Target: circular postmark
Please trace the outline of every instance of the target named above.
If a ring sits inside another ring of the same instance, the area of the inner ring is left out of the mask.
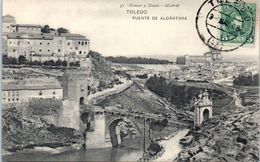
[[[219,51],[223,51],[225,52],[232,51],[248,43],[252,43],[254,36],[255,15],[255,11],[253,7],[241,1],[233,0],[235,1],[229,0],[228,1],[222,0],[206,0],[199,9],[197,13],[196,20],[196,28],[200,38],[204,43],[212,49]]]

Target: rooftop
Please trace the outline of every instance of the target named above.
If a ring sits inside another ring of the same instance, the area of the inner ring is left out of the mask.
[[[54,89],[62,89],[61,85],[57,79],[50,77],[41,77],[39,78],[25,78],[22,80],[13,80],[3,81],[2,84],[2,89],[3,91],[18,90],[37,90]]]
[[[12,24],[11,26],[25,27],[34,27],[41,28],[42,26],[41,25],[31,24]]]
[[[63,33],[23,33],[19,32],[21,33],[3,33],[3,35],[8,37],[8,39],[35,39],[52,40],[54,36],[55,37],[66,37],[66,39],[71,40],[82,40],[89,41],[89,39],[88,39],[84,36],[79,34]]]

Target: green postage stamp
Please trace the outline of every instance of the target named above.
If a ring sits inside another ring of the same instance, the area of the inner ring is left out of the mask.
[[[256,13],[256,4],[254,3],[232,3],[234,4],[225,5],[221,6],[221,9],[220,14],[221,12],[220,26],[221,30],[220,31],[220,39],[227,43],[241,43],[250,44],[254,44],[255,40],[255,27],[252,23],[252,21],[254,22],[255,21]]]
[[[196,27],[201,40],[208,46],[213,50],[222,51],[226,52],[235,50],[242,46],[247,45],[254,45],[255,41],[255,37],[256,19],[257,12],[256,11],[257,5],[252,1],[245,2],[240,0],[206,0],[203,4],[198,11],[196,19]]]

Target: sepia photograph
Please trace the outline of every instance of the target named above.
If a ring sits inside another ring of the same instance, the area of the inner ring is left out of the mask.
[[[104,0],[2,0],[1,31],[1,120],[1,161],[6,162],[155,162],[258,162],[260,150],[259,71],[259,17],[260,1],[254,0]]]

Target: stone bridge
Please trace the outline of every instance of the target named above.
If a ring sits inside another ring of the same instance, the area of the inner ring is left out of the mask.
[[[151,139],[150,125],[153,120],[160,120],[164,119],[162,115],[158,115],[146,113],[130,112],[125,111],[122,109],[118,109],[114,107],[110,107],[105,109],[101,107],[88,108],[84,105],[80,108],[84,110],[80,115],[81,123],[80,129],[84,131],[85,143],[86,149],[101,148],[118,146],[121,143],[122,139],[121,139],[119,123],[123,121],[124,122],[131,126],[136,130],[135,135],[136,136],[146,137],[146,141]]]

